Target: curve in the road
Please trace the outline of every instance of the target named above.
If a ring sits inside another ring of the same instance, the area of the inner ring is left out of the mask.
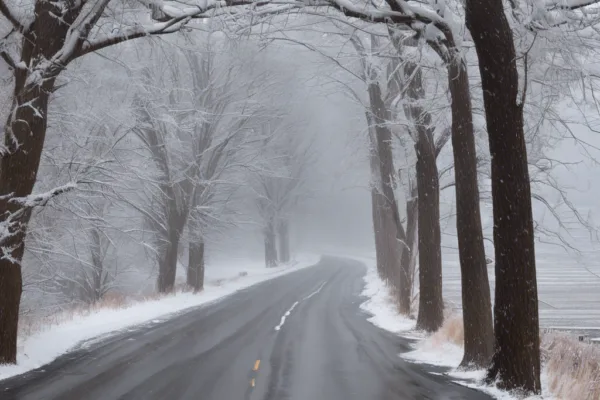
[[[397,354],[411,349],[407,341],[370,324],[360,309],[365,267],[356,261],[324,257],[318,265],[253,286],[216,303],[195,309],[155,325],[111,337],[88,348],[75,351],[36,371],[0,382],[0,399],[13,400],[81,400],[131,399],[156,400],[196,399],[207,400],[418,400],[422,399],[459,400],[490,399],[486,395],[453,383],[442,376],[431,374],[423,367],[403,361]]]

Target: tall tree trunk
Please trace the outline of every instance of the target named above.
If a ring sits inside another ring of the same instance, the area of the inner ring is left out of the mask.
[[[457,218],[457,227],[461,276],[464,328],[465,334],[465,353],[462,365],[487,366],[493,350],[493,331],[490,292],[483,240],[477,179],[477,164],[470,91],[466,66],[455,43],[451,29],[444,31],[450,56],[441,55],[447,65],[450,95],[452,99],[451,107],[452,117],[452,139],[456,188]],[[414,99],[423,98],[422,83],[414,87],[416,91]],[[392,42],[401,55],[402,45],[397,39]]]
[[[436,158],[436,153],[431,116],[419,103],[424,97],[425,93],[422,82],[422,71],[416,64],[409,61],[404,66],[404,75],[412,78],[408,83],[406,94],[407,101],[404,107],[405,113],[414,123],[416,135],[415,142],[415,147],[417,158],[416,173],[418,200],[419,282],[420,286],[419,299],[419,310],[416,328],[431,332],[438,330],[441,326],[444,318],[443,313],[444,307],[442,289],[442,271],[439,197],[439,179]]]
[[[205,244],[202,238],[195,240],[190,240],[189,247],[189,253],[187,275],[187,285],[193,288],[195,293],[196,292],[203,290],[205,271]]]
[[[382,278],[389,284],[393,286],[394,290],[398,289],[397,283],[398,270],[400,266],[401,252],[399,243],[397,238],[396,227],[392,211],[386,199],[380,190],[376,189],[372,189],[372,199],[374,206],[374,226],[376,239],[379,239],[379,248],[377,256],[382,270]]]
[[[412,297],[412,293],[414,273],[413,269],[415,265],[413,261],[413,254],[416,250],[415,237],[417,233],[418,217],[418,199],[413,197],[408,200],[406,205],[407,215],[406,238],[406,247],[402,254],[400,265],[401,271],[399,286],[399,298],[400,314],[409,315]]]
[[[390,229],[389,234],[385,233],[390,239],[394,238],[396,242],[395,247],[400,248],[400,243],[406,243],[406,234],[403,226],[400,220],[397,203],[394,191],[395,179],[395,171],[393,163],[392,140],[392,135],[387,125],[389,120],[389,111],[386,107],[382,96],[381,89],[377,83],[371,83],[368,87],[368,91],[376,137],[378,155],[381,181],[381,191],[385,202],[382,211],[384,216],[391,216],[392,218],[384,218],[384,223],[389,224]],[[399,290],[400,268],[399,264],[386,266],[392,269],[387,273],[395,289]],[[405,310],[411,306],[404,304],[399,306]]]
[[[0,158],[0,196],[24,197],[31,194],[37,175],[47,127],[47,115],[49,95],[53,91],[55,78],[47,79],[41,82],[25,86],[30,69],[17,69],[15,73],[15,82],[12,106],[5,128],[5,147],[9,151]],[[2,246],[7,253],[0,256],[0,364],[16,363],[18,318],[22,285],[21,262],[24,252],[24,242],[32,210],[23,210],[20,205],[8,201],[8,197],[4,197],[0,202],[0,223],[6,223],[11,215],[15,223],[10,229],[12,236],[2,242]],[[25,65],[34,66],[41,60],[48,60],[62,47],[66,33],[74,15],[66,15],[63,20],[55,17],[61,13],[55,3],[38,1],[35,5],[36,20],[33,26],[33,32],[25,35],[22,42],[21,59]]]
[[[493,333],[491,299],[481,221],[479,193],[477,178],[477,165],[475,141],[472,118],[471,100],[466,65],[463,59],[457,55],[448,66],[448,76],[452,102],[452,140],[454,163],[457,212],[456,219],[461,270],[462,297],[464,329],[464,356],[461,366],[485,367],[489,364],[493,351]]]
[[[371,192],[372,220],[373,226],[375,247],[377,271],[380,278],[385,279],[385,260],[382,235],[383,233],[382,220],[381,218],[379,193],[375,187],[371,187]]]
[[[178,254],[178,248],[181,235],[178,230],[172,229],[168,236],[168,238],[163,245],[162,254],[160,255],[159,266],[159,273],[157,283],[158,291],[161,293],[168,293],[173,291],[175,282]]]
[[[374,118],[367,112],[367,122],[369,126],[370,159],[372,214],[376,254],[378,271],[381,278],[389,283],[392,278],[392,271],[400,266],[400,253],[394,218],[388,207],[386,207],[386,200],[383,194],[381,182],[382,180],[380,165],[380,161],[378,155],[378,143],[375,131],[375,127]]]
[[[518,98],[518,76],[512,32],[506,18],[501,0],[466,0],[466,21],[477,50],[482,84],[491,157],[496,285],[495,291],[494,320],[496,348],[488,374],[489,381],[498,380],[503,388],[533,393],[540,393],[540,350],[538,305],[531,195],[523,121],[523,99]]]
[[[98,302],[102,297],[104,293],[104,280],[105,276],[103,254],[101,238],[98,229],[94,227],[91,231],[90,236],[90,247],[92,266],[92,284],[91,293],[87,297],[87,299],[94,303]],[[88,297],[91,294],[91,299]]]
[[[290,248],[289,225],[289,219],[283,219],[279,221],[278,229],[279,251],[279,261],[282,263],[288,263],[290,260]]]
[[[414,207],[417,211],[416,212],[417,214],[415,218],[415,229],[413,241],[412,248],[413,249],[409,266],[409,272],[410,274],[409,278],[411,283],[410,289],[410,293],[411,305],[414,298],[414,294],[416,278],[417,268],[417,262],[419,253],[418,240],[418,199],[416,199],[414,203]]]
[[[20,264],[13,263],[5,259],[0,261],[0,364],[16,363],[17,347],[17,333],[20,301],[22,290],[22,278]],[[19,235],[10,240],[7,244],[19,247],[12,251],[12,256],[18,256],[21,260],[23,253],[23,239]]]
[[[440,328],[444,318],[443,313],[444,307],[442,293],[441,237],[440,228],[439,191],[439,182],[433,138],[427,135],[424,129],[418,129],[418,139],[415,146],[417,157],[416,169],[417,173],[418,199],[419,269],[420,295],[419,300],[419,310],[416,328],[431,332],[435,331]]]
[[[275,230],[273,222],[269,222],[266,227],[264,231],[265,260],[266,267],[275,267],[278,263],[277,244]]]

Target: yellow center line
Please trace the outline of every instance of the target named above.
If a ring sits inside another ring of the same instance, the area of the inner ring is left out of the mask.
[[[255,387],[255,380],[254,377],[251,381],[251,387]]]
[[[260,360],[256,360],[256,361],[254,365],[253,371],[257,371],[259,368],[260,364]]]

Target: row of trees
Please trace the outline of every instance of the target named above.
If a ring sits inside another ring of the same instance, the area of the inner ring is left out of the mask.
[[[270,154],[275,164],[275,173],[269,172],[256,174],[252,182],[253,189],[256,194],[256,206],[264,226],[263,231],[264,238],[265,258],[267,267],[273,267],[290,261],[290,224],[293,211],[300,201],[305,201],[309,193],[306,173],[310,162],[314,161],[315,153],[311,152],[311,140],[307,141],[304,135],[292,136],[271,131],[270,139],[264,149]],[[298,126],[292,127],[281,127],[281,129],[291,129],[298,130]],[[272,127],[268,125],[263,128],[268,131]]]
[[[481,220],[478,178],[483,165],[477,154],[468,59],[456,43],[456,32],[446,6],[434,5],[431,14],[418,7],[392,2],[387,3],[391,10],[427,24],[430,31],[424,33],[412,25],[414,32],[387,27],[387,38],[383,30],[370,34],[370,51],[356,38],[364,34],[352,32],[364,73],[361,78],[367,85],[368,99],[362,101],[366,108],[373,177],[373,220],[379,273],[397,292],[400,312],[410,313],[411,261],[417,251],[419,258],[419,305],[417,327],[432,332],[440,328],[443,320],[441,241],[440,237],[439,172],[435,161],[445,143],[445,132],[451,131],[456,209],[456,227],[462,279],[462,305],[465,337],[463,367],[488,367],[488,380],[508,389],[537,393],[541,391],[539,379],[540,364],[538,306],[534,242],[534,229],[531,200],[541,198],[531,193],[529,170],[539,159],[539,147],[533,146],[535,162],[527,162],[527,145],[539,141],[539,128],[528,132],[523,110],[540,106],[528,104],[527,92],[540,90],[539,83],[528,81],[531,66],[538,63],[553,71],[557,65],[547,66],[547,57],[556,57],[558,49],[545,47],[534,62],[528,57],[539,31],[533,30],[523,56],[516,53],[513,29],[504,12],[502,2],[467,1],[464,10],[467,27],[477,54],[475,62],[479,69],[490,155],[493,206],[496,285],[494,307],[492,311]],[[398,177],[393,166],[393,136],[399,124],[414,144],[416,192],[410,185],[404,190],[407,195],[406,227],[401,221],[394,188]],[[427,59],[427,50],[439,56],[447,72],[451,126],[444,126],[433,114],[441,112],[424,98],[433,89],[425,90],[424,68],[431,68],[431,59]],[[417,247],[411,234],[415,218],[411,206],[417,201]],[[529,110],[529,116],[555,121],[554,115]],[[397,243],[380,240],[381,235],[385,238],[396,237]],[[519,67],[525,72],[519,80]],[[413,48],[424,45],[416,54]]]
[[[542,11],[526,2],[513,2],[509,20],[501,0],[467,0],[466,4],[387,1],[381,4],[328,0],[306,3],[292,0],[283,2],[211,1],[190,8],[169,2],[143,3],[132,8],[132,15],[110,13],[110,0],[91,0],[77,3],[36,1],[32,18],[22,19],[8,2],[0,0],[0,11],[11,25],[0,54],[13,71],[14,91],[4,134],[0,172],[1,255],[0,264],[0,363],[15,363],[17,327],[22,286],[21,267],[29,222],[35,207],[44,205],[53,197],[74,189],[72,184],[56,186],[39,195],[31,195],[40,165],[50,113],[49,99],[61,86],[56,79],[67,67],[82,56],[136,38],[180,31],[189,25],[202,31],[210,18],[221,29],[251,27],[266,20],[280,32],[279,17],[304,12],[326,21],[339,23],[353,30],[348,36],[361,61],[359,77],[365,86],[368,130],[372,159],[374,218],[378,263],[382,276],[396,285],[402,312],[409,311],[416,254],[419,260],[419,327],[432,332],[440,327],[443,319],[442,276],[439,216],[439,173],[436,160],[449,137],[452,144],[458,242],[461,267],[465,332],[465,365],[489,366],[489,380],[499,379],[506,388],[539,393],[539,336],[533,224],[524,114],[530,84],[528,55],[538,37],[576,22],[583,25],[582,35],[589,35],[595,22],[579,11],[594,2],[546,2]],[[142,89],[131,99],[136,123],[129,127],[152,159],[152,176],[142,176],[144,195],[127,202],[142,213],[151,229],[159,266],[159,291],[173,290],[178,245],[185,225],[198,232],[215,221],[206,207],[227,204],[227,196],[213,194],[214,182],[241,157],[252,157],[253,142],[270,143],[267,112],[249,100],[266,89],[259,85],[243,86],[249,82],[266,81],[264,76],[238,82],[234,79],[235,67],[218,68],[221,79],[215,86],[207,80],[215,70],[211,63],[186,51],[174,58],[173,65],[158,72],[134,71]],[[468,63],[459,22],[463,17],[476,53],[490,156],[493,206],[496,285],[493,320],[481,224],[473,98]],[[258,206],[265,219],[264,239],[268,265],[287,258],[288,208],[295,200],[285,198],[299,186],[302,166],[287,149],[273,145],[282,156],[278,170],[286,173],[257,180]],[[407,203],[407,220],[403,224],[394,190],[398,180],[393,157],[398,124],[406,127],[417,158]],[[437,126],[436,114],[425,106],[428,87],[423,73],[430,65],[446,74],[451,126]],[[190,285],[201,288],[203,238],[188,238],[194,256],[187,274]],[[92,265],[98,264],[107,245],[92,233]],[[182,90],[181,77],[191,72],[190,90]],[[558,51],[546,48],[539,60],[557,55]],[[282,244],[277,257],[275,230]],[[138,23],[150,13],[152,23]],[[198,108],[205,107],[210,111],[199,116]]]
[[[291,148],[284,165],[274,150],[287,140],[303,145],[295,136],[297,124],[290,124],[291,103],[279,101],[285,69],[266,64],[264,56],[249,41],[233,41],[215,32],[183,34],[166,41],[147,41],[140,46],[104,52],[108,60],[84,59],[69,71],[65,68],[70,61],[87,53],[94,41],[82,40],[96,24],[101,28],[106,4],[79,5],[66,17],[73,28],[82,23],[80,32],[53,26],[57,13],[70,10],[37,5],[35,23],[26,27],[14,17],[9,5],[2,3],[2,10],[14,27],[6,37],[2,54],[14,76],[15,89],[4,135],[6,145],[2,147],[3,179],[0,285],[0,363],[15,362],[18,318],[29,309],[71,306],[73,302],[93,303],[135,281],[138,290],[145,285],[139,282],[146,263],[156,266],[157,290],[164,293],[174,290],[178,265],[185,265],[186,284],[196,291],[203,290],[206,253],[233,227],[269,226],[260,206],[266,195],[247,182],[263,181],[287,194],[287,198],[274,199],[281,238],[281,263],[290,260],[290,226],[294,207],[302,194],[302,169],[307,153]],[[100,39],[101,31],[92,32],[100,48],[137,37],[126,29]],[[179,30],[182,24],[154,23],[158,34]],[[23,286],[27,290],[26,309],[19,308]],[[248,196],[256,203],[255,213],[245,205]],[[14,64],[15,51],[20,51],[22,60]],[[105,71],[106,67],[121,69],[118,73]],[[84,23],[90,12],[97,18]],[[81,93],[96,85],[95,93]],[[39,194],[31,195],[34,183]],[[39,33],[51,27],[56,31]]]
[[[338,4],[344,14],[368,21],[330,21],[338,40],[336,50],[351,42],[358,60],[344,63],[344,58],[322,49],[316,42],[304,45],[330,59],[343,69],[346,77],[342,84],[365,110],[370,158],[374,234],[378,269],[381,277],[390,283],[402,313],[409,315],[415,274],[415,259],[418,255],[419,305],[417,327],[432,332],[440,328],[443,322],[442,271],[440,227],[440,179],[450,170],[454,170],[454,181],[443,188],[454,187],[456,210],[456,227],[462,279],[462,303],[465,337],[463,367],[489,368],[487,379],[509,389],[536,393],[540,391],[539,325],[534,240],[534,232],[566,243],[560,234],[533,222],[532,198],[549,209],[559,225],[564,226],[556,209],[543,195],[531,191],[531,187],[546,186],[556,190],[560,200],[578,221],[590,228],[551,177],[552,165],[562,164],[544,155],[544,146],[555,144],[565,133],[572,135],[565,119],[561,119],[557,109],[564,105],[556,96],[565,92],[575,102],[585,101],[586,91],[593,92],[594,83],[580,63],[585,56],[564,49],[580,40],[590,42],[597,20],[577,11],[593,2],[582,4],[546,5],[548,12],[544,16],[526,17],[532,13],[524,4],[512,3],[512,20],[506,17],[502,3],[467,2],[464,8],[457,4],[433,4],[430,10],[416,4],[390,2],[386,5],[395,13],[380,21],[380,14],[352,8],[350,4]],[[496,282],[495,300],[492,308],[480,208],[479,177],[491,177],[494,226],[493,242],[495,250]],[[437,160],[450,136],[454,165],[438,170]],[[440,61],[446,74],[448,99],[430,98],[441,84],[439,79]],[[465,18],[469,44],[462,43],[455,20],[461,16]],[[401,175],[408,176],[404,181],[406,211],[399,207],[397,190]],[[477,143],[482,135],[488,140],[489,157]],[[576,22],[580,32],[563,31],[559,27]],[[398,173],[394,166],[395,158],[409,167]],[[476,117],[486,134],[477,136]],[[408,147],[413,147],[414,161],[406,159]],[[573,85],[581,83],[581,91],[573,95]],[[471,44],[477,54],[463,52]],[[535,24],[523,24],[531,17]],[[475,85],[469,75],[477,76]],[[374,22],[387,22],[378,27]]]

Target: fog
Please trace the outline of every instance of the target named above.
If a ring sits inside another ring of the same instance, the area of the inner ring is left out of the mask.
[[[371,208],[368,127],[365,115],[365,84],[352,75],[361,68],[352,48],[330,35],[304,32],[285,37],[301,38],[303,45],[287,40],[276,40],[266,46],[251,41],[230,52],[217,50],[215,54],[230,60],[242,60],[242,74],[267,74],[252,99],[279,116],[272,120],[287,124],[285,130],[303,146],[310,144],[310,160],[305,169],[302,191],[294,205],[285,212],[290,221],[291,256],[306,253],[374,257],[373,225]],[[89,56],[64,73],[63,86],[52,100],[46,155],[36,189],[41,192],[74,176],[68,160],[73,145],[85,159],[81,146],[91,122],[129,129],[134,125],[131,102],[139,86],[139,74],[158,60],[169,60],[164,54],[176,48],[186,52],[194,48],[187,38],[165,37],[119,45],[105,56]],[[543,280],[545,268],[554,274],[557,259],[569,276],[596,281],[600,272],[594,227],[600,211],[597,199],[600,192],[600,168],[596,162],[600,138],[589,127],[597,126],[593,110],[586,110],[588,121],[581,121],[581,110],[565,100],[559,107],[570,121],[572,132],[545,144],[544,156],[554,160],[550,179],[555,188],[542,183],[533,190],[548,202],[534,201],[534,212],[538,226],[537,244],[538,268]],[[75,274],[80,267],[66,265],[86,259],[79,244],[73,244],[73,228],[80,225],[81,209],[73,213],[73,204],[88,196],[80,193],[69,194],[35,215],[30,251],[25,264],[26,288],[25,309],[36,309],[34,304],[72,289],[39,288],[40,281],[46,286],[48,277]],[[110,220],[102,228],[111,240],[123,241],[110,251],[121,272],[119,288],[124,294],[152,291],[158,269],[154,245],[141,216],[131,206],[132,194],[146,183],[121,183],[114,187],[121,191],[111,202]],[[215,232],[206,235],[206,274],[248,260],[264,260],[263,230],[253,198],[257,193],[244,173],[237,171],[230,176],[234,188],[235,210]],[[458,268],[454,193],[452,172],[442,179],[441,205],[444,278],[448,283],[445,292],[454,301],[459,302]],[[402,176],[396,190],[401,217],[405,219],[406,179],[415,163],[413,145],[405,140],[404,148],[394,139],[395,164]],[[482,216],[487,257],[493,259],[493,234],[488,163],[481,168]],[[128,133],[126,139],[118,144],[119,160],[140,161],[123,168],[155,168]],[[477,113],[475,122],[479,128],[478,151],[483,158],[489,157],[482,117]],[[437,119],[441,128],[448,125],[449,113],[445,95],[436,94],[436,103],[441,110]],[[189,251],[186,244],[179,249],[177,280],[182,283]],[[438,161],[438,167],[442,168],[452,163],[451,143],[447,144]],[[58,216],[64,219],[66,230],[60,234],[52,233],[55,228],[50,221]],[[589,226],[584,227],[565,203],[570,202]],[[432,87],[439,84],[439,75],[433,71],[426,76]],[[401,125],[394,129],[398,137],[406,137],[406,129]],[[265,163],[277,159],[276,151],[265,158]],[[549,128],[548,137],[558,136]],[[199,51],[200,60],[208,53]],[[125,178],[115,175],[116,183]],[[478,78],[474,65],[471,74]]]
[[[592,346],[600,329],[600,110],[598,106],[598,1],[487,2],[322,0],[318,1],[86,1],[0,0],[0,119],[4,120],[0,150],[0,374],[4,393],[15,398],[82,397],[93,399],[136,397],[273,398],[308,399],[326,392],[329,399],[407,397],[488,398],[472,389],[473,384],[524,395],[579,391],[575,398],[598,397],[598,349]],[[457,370],[464,379],[468,371],[469,389],[455,384]],[[451,367],[433,375],[428,363]],[[36,369],[35,373],[3,380]]]

